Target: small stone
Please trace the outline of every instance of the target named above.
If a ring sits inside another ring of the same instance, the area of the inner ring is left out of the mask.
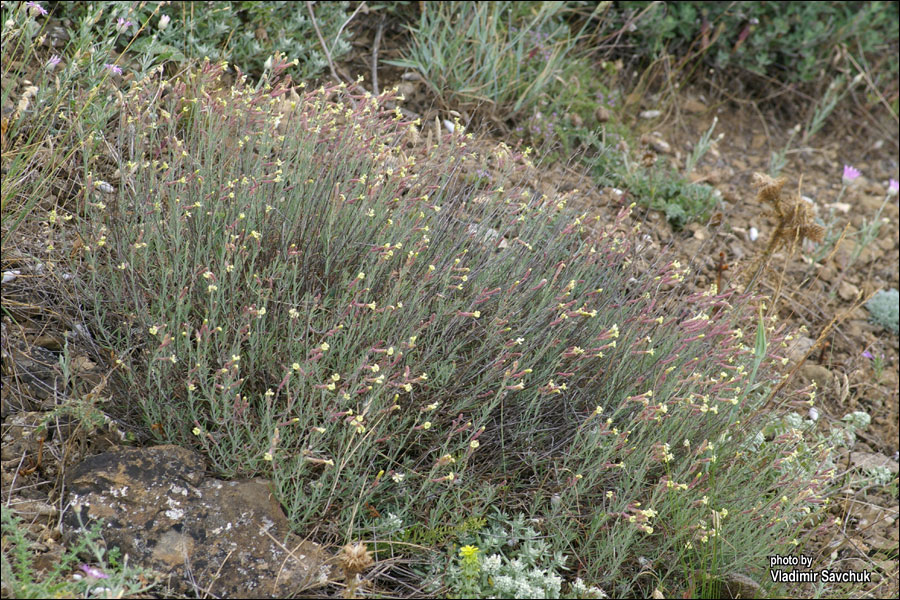
[[[801,373],[808,379],[815,382],[820,393],[827,389],[831,384],[833,377],[831,371],[820,365],[806,363],[801,369]]]
[[[755,581],[748,576],[738,573],[729,573],[724,578],[724,583],[731,598],[755,598],[759,597],[761,590],[761,586]]]
[[[34,345],[53,351],[60,351],[62,348],[62,344],[60,339],[51,335],[42,335],[34,339]]]
[[[846,301],[851,301],[857,298],[859,291],[858,287],[846,281],[842,281],[840,285],[839,284],[838,294],[840,298]]]
[[[795,339],[787,343],[787,355],[790,361],[794,363],[798,362],[806,356],[815,343],[814,340],[806,336],[800,335]]]
[[[877,467],[885,467],[892,473],[897,474],[900,469],[900,464],[884,455],[879,453],[861,452],[851,452],[850,457],[851,462],[854,466],[865,470]]]
[[[682,104],[682,108],[687,112],[693,114],[700,114],[706,112],[708,109],[706,105],[701,101],[696,99],[689,99]]]
[[[397,85],[397,89],[399,94],[408,100],[416,92],[417,86],[409,81],[403,81]]]
[[[758,239],[759,235],[758,229],[755,227],[750,227],[748,231],[748,237],[749,241],[754,242]]]
[[[672,151],[671,146],[664,140],[660,138],[652,137],[649,141],[650,147],[657,152],[663,154],[670,154]]]
[[[17,513],[30,520],[36,517],[50,517],[55,519],[58,514],[58,509],[53,505],[37,500],[24,500],[26,501],[14,502],[11,506],[12,510]]]
[[[653,119],[657,118],[663,114],[661,110],[654,109],[652,110],[647,110],[643,111],[639,114],[640,118],[647,119]]]

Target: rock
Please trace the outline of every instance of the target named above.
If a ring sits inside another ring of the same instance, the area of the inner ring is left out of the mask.
[[[748,231],[748,239],[750,242],[754,242],[758,239],[759,235],[758,229],[755,227],[750,227]]]
[[[321,547],[292,534],[287,519],[263,479],[227,481],[204,477],[205,465],[199,454],[176,446],[167,445],[140,449],[128,449],[91,456],[70,471],[67,478],[69,510],[64,514],[65,536],[71,541],[78,538],[80,530],[99,518],[104,520],[104,539],[109,547],[118,547],[132,562],[163,574],[176,594],[191,595],[201,590],[213,597],[286,597],[325,583],[330,575],[331,568]]]
[[[23,500],[19,501],[14,501],[11,505],[11,509],[30,522],[37,517],[50,517],[54,519],[58,516],[58,510],[55,506],[40,500]]]
[[[657,152],[661,154],[670,154],[672,151],[670,144],[664,140],[660,138],[656,137],[651,137],[649,140],[649,144],[652,149]]]
[[[409,100],[415,93],[417,89],[416,84],[406,81],[401,81],[397,86],[397,88],[399,95],[404,97],[404,99]]]
[[[787,342],[788,344],[787,356],[792,363],[798,362],[807,355],[808,351],[812,348],[816,341],[804,335],[800,335],[794,340]]]
[[[706,227],[700,224],[696,223],[691,223],[685,228],[693,233],[693,237],[698,240],[703,241],[708,238],[708,233]]]
[[[708,110],[706,105],[702,102],[696,99],[689,99],[682,104],[682,108],[687,112],[693,114],[702,114]]]
[[[730,598],[756,598],[760,596],[761,591],[761,587],[756,581],[745,575],[738,573],[730,573],[725,576],[723,580]]]
[[[647,110],[643,111],[638,115],[643,119],[654,119],[660,117],[663,111],[656,109],[651,110]]]
[[[3,461],[16,460],[21,460],[26,456],[35,459],[43,440],[47,436],[46,427],[41,427],[46,417],[46,413],[40,412],[19,412],[9,417],[3,424],[2,447],[0,451],[0,457]]]
[[[900,469],[900,464],[884,455],[879,453],[861,452],[851,452],[850,457],[851,462],[854,466],[864,470],[879,467],[885,467],[896,475]]]
[[[846,281],[842,281],[839,286],[838,290],[838,294],[840,298],[846,301],[851,301],[857,298],[859,291],[858,287]]]
[[[805,377],[814,382],[815,382],[820,393],[827,389],[830,385],[832,381],[832,374],[828,369],[821,365],[806,363],[801,368],[801,372]]]

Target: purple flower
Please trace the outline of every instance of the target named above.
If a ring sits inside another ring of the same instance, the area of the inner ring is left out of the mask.
[[[843,173],[842,180],[843,184],[848,186],[856,179],[860,176],[860,171],[853,167],[845,164],[843,169]]]
[[[52,55],[50,59],[46,62],[45,68],[48,70],[52,70],[61,63],[61,58],[57,55]]]
[[[29,1],[25,3],[25,4],[28,9],[31,16],[35,17],[39,15],[45,16],[49,13],[37,2]]]
[[[891,179],[889,181],[888,192],[887,192],[889,196],[897,196],[900,189],[900,184],[897,180]]]
[[[79,567],[90,577],[98,579],[106,579],[110,577],[101,570],[86,564],[83,564]]]
[[[120,75],[122,74],[122,68],[115,64],[105,63],[104,67],[115,74]]]
[[[874,358],[874,356],[867,350],[862,353],[862,356],[870,360]]]
[[[116,31],[120,34],[124,34],[133,23],[125,19],[120,17],[117,21],[116,27]]]

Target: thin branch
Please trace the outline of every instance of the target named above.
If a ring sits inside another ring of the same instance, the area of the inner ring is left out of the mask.
[[[331,48],[332,53],[339,38],[344,29],[362,8],[366,5],[366,1],[364,1],[359,4],[355,10],[348,19],[346,19],[339,29],[335,37],[335,40]]]
[[[371,77],[373,94],[378,96],[380,92],[379,91],[377,69],[377,58],[385,23],[384,19],[382,18],[377,27],[373,44],[372,54]]]
[[[306,4],[311,20],[317,35],[318,39],[326,57],[332,77],[338,82],[342,81],[337,73],[328,47],[323,37],[314,14],[313,6],[314,2],[312,1],[307,1]]]

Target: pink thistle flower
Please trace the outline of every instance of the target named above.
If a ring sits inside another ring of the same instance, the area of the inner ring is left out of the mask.
[[[850,184],[861,175],[860,171],[853,167],[845,164],[843,170],[842,181],[844,185],[852,185]]]
[[[118,65],[109,63],[105,63],[104,67],[113,73],[117,75],[121,75],[122,73],[122,69]]]
[[[53,55],[47,62],[45,66],[46,69],[51,71],[61,63],[61,58],[57,55]]]
[[[889,196],[897,196],[900,189],[900,182],[891,178],[889,181],[888,192],[887,192]]]

